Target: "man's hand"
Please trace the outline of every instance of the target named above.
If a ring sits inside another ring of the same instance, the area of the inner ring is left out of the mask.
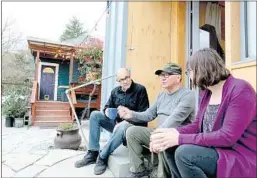
[[[179,133],[176,129],[172,128],[159,128],[152,132],[150,139],[150,150],[153,152],[158,152],[166,150],[168,148],[178,145]]]
[[[120,106],[116,109],[118,109],[118,113],[120,117],[121,118],[127,120],[131,119],[132,117],[132,111],[128,109],[129,108],[122,106]]]

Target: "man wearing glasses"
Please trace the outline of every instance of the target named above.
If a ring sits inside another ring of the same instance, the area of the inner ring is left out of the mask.
[[[155,74],[159,77],[163,90],[159,94],[156,101],[150,108],[143,112],[133,111],[126,107],[122,106],[119,107],[118,110],[120,117],[128,121],[140,122],[148,122],[153,120],[158,117],[157,128],[167,128],[178,127],[190,123],[194,115],[195,100],[193,91],[189,89],[182,87],[181,82],[181,77],[182,71],[181,67],[174,63],[169,63],[163,67],[165,68],[156,71]],[[137,126],[134,126],[127,129],[126,133],[127,147],[128,145],[131,166],[130,170],[132,174],[128,177],[141,177],[148,176],[151,170],[147,170],[144,165],[144,162],[142,152],[145,147],[149,148],[150,138],[151,133],[155,130],[151,128],[145,128]],[[164,170],[168,168],[163,160],[163,156],[158,155],[159,159],[158,168],[158,177],[165,177],[166,174]]]
[[[128,127],[134,125],[147,126],[147,122],[143,121],[123,121],[117,114],[116,119],[110,119],[110,108],[118,108],[119,106],[123,106],[128,108],[134,111],[141,112],[145,111],[149,106],[148,94],[144,86],[136,83],[131,79],[131,74],[129,69],[125,68],[118,69],[116,76],[116,80],[120,85],[112,90],[110,97],[103,110],[103,112],[99,111],[93,111],[90,116],[89,142],[87,154],[80,160],[75,163],[75,167],[79,168],[88,165],[95,163],[94,172],[97,175],[103,174],[107,167],[108,158],[111,153],[123,143],[125,143],[125,132]],[[99,154],[100,147],[99,143],[100,135],[100,129],[101,127],[112,133],[113,133],[111,137]]]

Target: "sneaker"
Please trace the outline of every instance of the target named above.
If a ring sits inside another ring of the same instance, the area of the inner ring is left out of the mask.
[[[98,156],[95,167],[94,168],[94,173],[95,175],[99,175],[103,174],[106,170],[107,166],[107,163],[108,159],[103,159],[99,156]]]
[[[87,154],[83,157],[83,159],[76,162],[75,163],[75,167],[78,168],[92,164],[94,164],[96,161],[97,157],[99,153],[98,151],[94,151],[88,150]]]
[[[126,178],[149,178],[150,176],[150,172],[147,170],[144,171],[135,173],[131,172],[130,171],[130,175]]]

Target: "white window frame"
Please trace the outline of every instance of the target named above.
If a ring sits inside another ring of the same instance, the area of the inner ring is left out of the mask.
[[[240,19],[241,37],[241,57],[240,61],[233,63],[235,64],[246,63],[254,61],[256,61],[256,56],[254,57],[248,57],[247,50],[248,52],[248,41],[247,36],[248,38],[247,31],[247,1],[243,2],[241,2],[240,7]]]

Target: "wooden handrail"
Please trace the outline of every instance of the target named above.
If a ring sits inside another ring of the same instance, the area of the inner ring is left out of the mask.
[[[30,103],[32,104],[36,102],[38,94],[37,95],[38,88],[38,84],[36,80],[35,82],[34,80],[33,85],[31,96],[31,100]]]
[[[77,104],[76,95],[74,90],[72,90],[71,93],[71,97],[73,104]]]
[[[30,104],[31,102],[31,116],[32,124],[34,124],[36,111],[36,103],[38,96],[38,85],[37,81],[34,81],[33,84],[32,90]]]

